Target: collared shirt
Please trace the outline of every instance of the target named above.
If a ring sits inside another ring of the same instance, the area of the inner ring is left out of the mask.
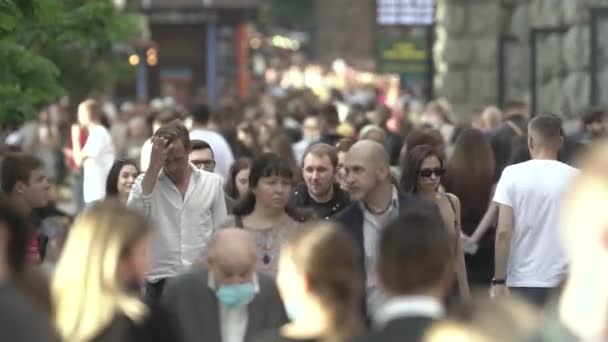
[[[245,337],[248,323],[248,310],[247,306],[239,308],[231,309],[227,308],[220,303],[219,306],[220,330],[222,338],[222,342],[243,342]],[[212,273],[209,273],[208,280],[208,286],[211,290],[216,291],[217,287]],[[252,280],[256,294],[260,292],[260,288],[258,278],[256,272],[252,276]]]
[[[391,321],[398,318],[415,316],[420,317],[426,317],[436,319],[442,318],[445,313],[444,307],[438,299],[430,296],[400,296],[389,299],[378,311],[374,318],[374,323],[379,330]]]
[[[376,267],[378,252],[378,243],[381,231],[387,224],[398,217],[399,209],[398,193],[397,189],[393,185],[392,196],[392,200],[391,205],[387,212],[381,215],[375,215],[370,212],[362,202],[359,202],[364,215],[363,229],[364,239],[365,266],[366,278],[366,283],[367,301],[368,307],[371,313],[375,312],[382,304],[385,300],[385,296],[382,294],[377,286]]]
[[[143,175],[139,176],[134,183],[128,201],[128,206],[141,211],[148,219],[149,223],[154,225],[155,230],[153,234],[150,252],[151,256],[151,269],[147,277],[148,281],[154,282],[161,279],[173,277],[186,270],[201,257],[201,253],[208,243],[213,233],[227,217],[222,180],[219,176],[200,170],[191,165],[192,170],[191,177],[184,197],[164,172],[160,172],[154,189],[150,195],[144,197],[142,187]]]

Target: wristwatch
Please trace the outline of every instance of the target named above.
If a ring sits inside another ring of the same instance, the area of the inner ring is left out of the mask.
[[[506,279],[499,279],[493,278],[491,282],[492,285],[506,285]]]

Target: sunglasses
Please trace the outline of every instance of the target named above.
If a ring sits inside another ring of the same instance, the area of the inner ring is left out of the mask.
[[[441,168],[431,168],[427,169],[421,169],[418,171],[418,175],[422,177],[427,178],[431,177],[433,174],[437,177],[440,177],[444,175],[445,173],[445,169]]]

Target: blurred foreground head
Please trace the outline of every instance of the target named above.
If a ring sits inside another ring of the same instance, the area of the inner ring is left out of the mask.
[[[105,201],[94,205],[77,218],[69,233],[64,249],[57,265],[51,288],[55,313],[54,321],[57,329],[63,339],[67,341],[83,341],[90,340],[101,332],[114,319],[115,315],[124,315],[136,322],[141,320],[146,311],[144,305],[131,290],[144,282],[144,275],[148,268],[148,258],[149,230],[144,217],[128,209],[118,201]]]
[[[565,325],[578,337],[583,339],[592,338],[605,339],[601,335],[606,333],[608,325],[608,271],[605,266],[608,262],[608,186],[608,143],[598,146],[582,159],[580,164],[582,172],[574,182],[564,201],[562,228],[562,239],[566,254],[570,263],[570,272],[560,304],[560,315]]]
[[[498,342],[531,341],[530,337],[534,334],[540,323],[541,315],[525,302],[515,297],[506,297],[496,300],[491,300],[480,293],[472,302],[455,310],[449,320],[439,323],[429,330],[423,341],[428,342]]]
[[[291,237],[282,247],[277,278],[277,282],[287,313],[294,325],[313,326],[323,330],[322,340],[339,341],[348,341],[359,332],[360,325],[359,312],[359,305],[362,294],[362,279],[357,248],[352,238],[340,227],[325,221],[311,224]]]

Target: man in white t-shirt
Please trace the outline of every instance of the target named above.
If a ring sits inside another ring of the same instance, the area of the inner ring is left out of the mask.
[[[105,197],[106,180],[115,158],[115,152],[111,136],[107,129],[101,123],[101,115],[99,107],[96,101],[91,98],[82,102],[78,108],[78,118],[79,124],[72,125],[72,140],[74,157],[76,164],[83,167],[84,186],[83,190],[84,200],[86,204],[101,200]],[[79,138],[81,127],[87,129],[88,135],[85,145],[81,147]]]
[[[496,189],[494,199],[499,205],[499,216],[496,236],[495,271],[491,292],[494,296],[503,295],[511,291],[520,295],[534,304],[541,306],[545,304],[552,289],[559,286],[565,278],[567,270],[567,262],[559,240],[558,226],[561,197],[579,171],[558,161],[557,156],[562,144],[561,121],[556,115],[540,115],[531,120],[528,126],[528,146],[532,160],[505,168]]]

